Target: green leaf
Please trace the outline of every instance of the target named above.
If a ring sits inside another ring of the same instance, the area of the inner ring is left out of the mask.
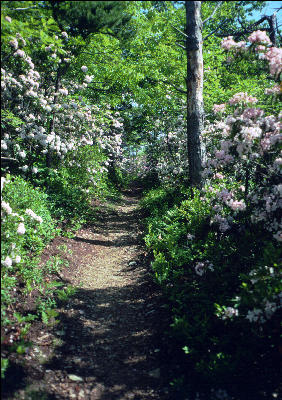
[[[184,346],[182,349],[184,350],[185,354],[190,354],[191,353],[191,349],[187,346]]]

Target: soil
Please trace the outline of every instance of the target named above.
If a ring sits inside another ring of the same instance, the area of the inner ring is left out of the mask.
[[[60,252],[63,244],[69,265],[60,272],[60,280],[77,288],[76,293],[57,308],[59,323],[47,326],[38,321],[34,324],[28,338],[36,344],[22,357],[20,365],[16,356],[7,373],[7,377],[1,398],[10,400],[23,399],[46,400],[59,399],[120,400],[132,399],[136,400],[157,399],[166,400],[170,398],[167,379],[168,362],[163,359],[161,348],[164,328],[166,323],[166,309],[158,287],[154,284],[145,250],[142,244],[142,218],[138,207],[139,193],[132,191],[124,194],[121,200],[114,205],[104,204],[99,206],[98,220],[92,225],[79,230],[74,238],[58,237],[46,248],[42,255],[43,261]]]

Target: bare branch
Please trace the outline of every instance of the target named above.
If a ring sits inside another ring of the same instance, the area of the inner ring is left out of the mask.
[[[242,20],[239,14],[238,13],[237,19],[240,24],[240,26],[244,29],[248,28],[247,27],[243,21]]]
[[[219,26],[217,27],[211,32],[203,38],[203,41],[207,39],[209,37],[215,33],[224,26],[226,22],[230,21],[230,18],[225,18]]]
[[[253,32],[253,29],[265,21],[269,21],[269,17],[270,18],[272,17],[264,16],[261,19],[252,24],[251,24],[245,29],[241,31],[235,32],[222,33],[217,36],[221,37],[225,37],[227,35],[231,35],[235,37],[235,39],[236,39],[246,34]]]
[[[179,92],[186,95],[187,93],[187,91],[177,87],[177,86],[172,83],[168,81],[160,81],[166,84],[171,86]]]
[[[179,47],[185,50],[186,50],[186,47],[176,42],[175,44]]]
[[[220,1],[216,6],[211,15],[202,22],[203,25],[207,22],[212,18],[213,18],[213,17],[218,9],[223,5],[223,1]]]
[[[178,43],[184,43],[185,45],[186,41],[187,40],[181,40],[179,39],[175,41]]]
[[[181,34],[187,38],[188,36],[183,32],[174,26],[173,25],[171,26],[175,29]]]
[[[15,166],[18,165],[19,161],[17,159],[6,157],[2,157],[1,155],[1,167],[11,166]]]
[[[25,10],[39,8],[36,6],[29,6],[31,7],[19,8],[13,8],[15,9],[6,8],[4,9],[11,11],[9,12],[18,11],[23,11]]]

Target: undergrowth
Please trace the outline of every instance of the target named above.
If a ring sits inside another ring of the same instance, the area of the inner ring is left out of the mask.
[[[281,283],[279,273],[279,261],[281,257],[281,249],[264,227],[247,222],[245,213],[238,214],[230,230],[225,233],[219,231],[217,225],[210,223],[215,213],[212,202],[208,195],[195,190],[192,198],[187,190],[159,187],[147,192],[141,202],[146,217],[146,230],[145,243],[151,255],[152,267],[156,282],[160,285],[166,297],[173,322],[166,333],[174,341],[175,351],[181,368],[174,366],[171,382],[176,398],[187,398],[188,393],[194,396],[201,394],[205,399],[217,398],[218,392],[227,395],[221,398],[247,399],[270,398],[272,393],[276,394],[279,382],[279,324]],[[250,310],[258,309],[264,307],[262,323],[249,320]]]
[[[81,169],[74,166],[63,166],[56,168],[39,168],[39,174],[30,178],[7,174],[1,178],[2,195],[1,212],[2,221],[1,240],[1,313],[2,317],[1,330],[2,351],[1,374],[3,379],[9,364],[9,358],[15,354],[24,354],[32,344],[28,339],[28,335],[34,321],[40,321],[46,325],[56,325],[58,322],[56,309],[58,302],[65,301],[74,293],[75,288],[62,283],[58,276],[61,269],[66,268],[68,264],[64,256],[64,251],[42,263],[40,254],[55,236],[63,236],[72,237],[75,231],[85,224],[95,221],[100,203],[109,199],[114,200],[120,197],[120,193],[106,172],[102,170],[103,157],[99,152],[89,148],[84,148],[75,155],[81,164]],[[87,168],[96,167],[95,178],[93,182],[93,174],[88,175]]]

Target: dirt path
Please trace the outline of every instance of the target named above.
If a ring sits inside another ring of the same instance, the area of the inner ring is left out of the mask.
[[[60,324],[48,335],[43,331],[38,333],[38,346],[31,351],[29,357],[43,360],[40,368],[36,370],[31,384],[23,390],[17,391],[15,398],[34,399],[57,399],[122,400],[131,399],[138,400],[153,399],[164,400],[169,398],[168,391],[162,379],[165,367],[160,360],[160,322],[163,309],[160,295],[152,280],[144,259],[144,248],[141,247],[140,216],[137,209],[138,197],[123,196],[121,201],[110,210],[106,205],[101,211],[98,223],[88,228],[80,230],[74,239],[61,238],[57,245],[63,243],[71,253],[68,257],[71,266],[63,272],[62,279],[78,287],[77,293],[59,311]],[[48,340],[54,345],[48,347]]]

